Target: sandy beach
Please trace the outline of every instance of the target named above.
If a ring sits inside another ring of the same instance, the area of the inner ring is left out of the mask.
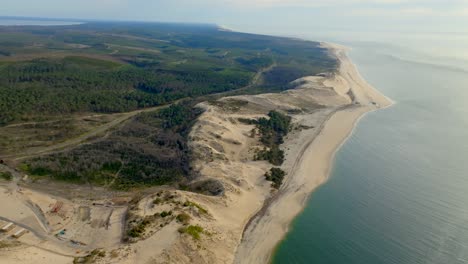
[[[235,263],[266,263],[270,261],[275,248],[288,231],[290,223],[303,209],[311,192],[327,180],[336,152],[343,143],[352,132],[357,122],[364,114],[381,108],[390,106],[392,102],[367,83],[361,76],[354,65],[346,55],[346,48],[331,44],[323,44],[335,54],[340,61],[339,71],[334,77],[324,82],[325,85],[333,86],[338,90],[346,90],[348,86],[354,96],[355,104],[334,112],[324,124],[318,135],[311,135],[298,145],[288,141],[284,144],[291,148],[291,144],[294,148],[287,160],[289,173],[287,179],[278,194],[269,201],[265,208],[253,218],[245,230],[242,241],[236,253]]]

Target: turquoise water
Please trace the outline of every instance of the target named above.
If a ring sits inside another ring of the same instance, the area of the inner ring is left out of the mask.
[[[391,56],[376,53],[378,46],[373,49],[355,46],[350,56],[366,80],[398,103],[390,108],[368,114],[359,123],[353,134],[337,154],[330,180],[313,193],[305,210],[292,224],[292,229],[278,249],[274,258],[274,263],[360,264],[389,263],[401,264],[410,263],[438,263],[443,264],[468,263],[468,73],[448,67],[403,61]]]

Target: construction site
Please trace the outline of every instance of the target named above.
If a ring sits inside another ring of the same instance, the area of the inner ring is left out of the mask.
[[[93,250],[97,248],[111,248],[120,246],[124,225],[124,217],[128,207],[124,205],[117,205],[111,200],[69,199],[35,191],[21,186],[19,178],[13,181],[0,183],[0,199],[2,203],[2,209],[0,215],[0,256],[4,253],[18,250],[28,252],[32,250],[40,253],[44,258],[44,262],[54,263],[55,257],[62,257],[71,260],[78,256],[86,256]],[[9,260],[4,263],[38,263],[33,260],[20,258]],[[22,254],[14,254],[20,256]]]
[[[177,242],[180,236],[195,249],[201,246],[198,240],[183,234],[188,227],[193,228],[214,220],[206,206],[195,202],[198,194],[172,190],[165,187],[156,187],[140,192],[113,192],[90,187],[57,183],[35,185],[31,178],[18,171],[10,170],[14,178],[9,181],[0,180],[0,198],[2,205],[0,212],[0,263],[17,264],[82,263],[146,263],[156,255],[162,255]],[[0,169],[5,169],[1,164]]]

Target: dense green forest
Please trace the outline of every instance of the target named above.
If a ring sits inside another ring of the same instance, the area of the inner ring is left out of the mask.
[[[286,174],[282,169],[278,168],[271,168],[270,171],[266,172],[265,175],[266,180],[271,181],[272,183],[272,187],[278,189],[280,188],[283,182],[283,180],[286,175]]]
[[[260,141],[264,144],[265,148],[257,152],[254,158],[256,160],[267,160],[272,164],[278,166],[283,164],[284,158],[284,151],[279,148],[279,145],[283,143],[283,139],[288,133],[290,129],[291,123],[291,118],[277,111],[271,111],[267,114],[269,118],[259,118],[258,120],[246,119],[242,119],[239,121],[250,124],[255,124],[261,136]]]
[[[253,119],[239,119],[240,122],[248,124],[254,124],[260,135],[260,140],[265,147],[262,149],[257,151],[254,157],[255,160],[265,160],[276,166],[281,166],[284,161],[284,151],[280,149],[280,145],[284,142],[284,137],[291,131],[291,117],[288,116],[277,111],[270,111],[268,114],[268,118],[262,117],[257,120]],[[286,174],[281,168],[273,167],[271,170],[265,173],[266,180],[271,181],[274,189],[279,189]]]
[[[75,26],[47,26],[0,27],[0,125],[18,121],[39,120],[46,115],[65,115],[83,112],[112,113],[129,111],[169,103],[181,98],[193,98],[209,94],[235,90],[249,86],[258,71],[271,67],[250,90],[254,91],[286,89],[288,83],[299,77],[334,70],[336,63],[318,43],[293,39],[222,31],[211,25],[199,25],[148,23],[89,23]]]

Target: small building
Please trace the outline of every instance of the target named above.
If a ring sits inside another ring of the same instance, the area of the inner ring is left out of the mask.
[[[8,232],[12,230],[15,226],[14,223],[10,222],[11,223],[8,223],[1,227],[0,230],[2,232]]]
[[[15,238],[19,238],[28,232],[27,231],[27,230],[23,228],[22,228],[16,232],[11,236]]]

